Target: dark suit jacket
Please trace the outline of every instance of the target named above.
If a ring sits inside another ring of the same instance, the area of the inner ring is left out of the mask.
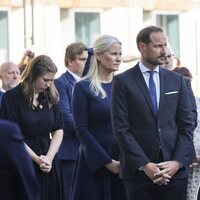
[[[193,119],[186,88],[184,78],[181,76],[165,69],[160,68],[160,95],[159,110],[157,115],[153,112],[152,105],[148,89],[138,64],[135,67],[125,72],[114,77],[111,102],[111,112],[114,134],[121,148],[120,169],[121,167],[120,175],[122,178],[143,179],[148,177],[138,170],[140,167],[150,162],[159,163],[159,155],[162,149],[162,156],[164,161],[175,160],[183,164],[183,168],[177,172],[174,178],[178,177],[179,178],[187,177],[187,167],[193,146]]]
[[[192,111],[194,120],[194,129],[196,128],[197,124],[197,109],[196,102],[193,91],[191,86],[191,82],[190,80],[185,78],[186,86],[188,93],[190,101]]]
[[[38,183],[36,179],[35,173],[32,162],[27,152],[24,147],[23,138],[19,130],[18,126],[7,121],[0,120],[0,176],[0,199],[5,200],[39,200],[39,187]]]
[[[77,155],[79,144],[79,142],[76,136],[73,117],[72,112],[71,105],[72,93],[75,82],[75,80],[72,75],[68,72],[64,72],[59,78],[55,80],[55,84],[60,96],[59,106],[62,114],[64,125],[64,135],[63,140],[58,153],[59,158],[65,160],[75,160]]]

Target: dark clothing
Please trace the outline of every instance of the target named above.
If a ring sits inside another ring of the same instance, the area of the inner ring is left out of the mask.
[[[139,171],[139,168],[151,162],[156,163],[159,161],[161,151],[162,155],[163,161],[177,161],[184,166],[172,177],[172,180],[187,179],[188,175],[188,165],[192,154],[194,150],[193,145],[193,118],[188,95],[184,79],[183,77],[168,70],[159,67],[160,91],[159,109],[157,115],[153,111],[153,107],[148,88],[138,64],[136,66],[130,69],[125,72],[115,76],[113,80],[113,87],[111,99],[111,113],[113,125],[113,132],[120,146],[121,151],[120,158],[120,178],[132,180],[133,185],[136,180],[141,181],[151,180],[143,171]],[[186,190],[183,190],[184,195],[186,195]],[[174,198],[178,200],[182,200],[184,199]]]
[[[101,98],[100,96],[96,96],[90,88],[90,81],[84,80],[75,84],[73,96],[72,104],[77,136],[81,142],[73,176],[73,181],[70,199],[71,200],[126,200],[123,185],[119,179],[118,174],[116,175],[107,170],[104,166],[112,161],[111,159],[119,160],[119,148],[113,137],[112,132],[110,114],[110,99],[111,83],[107,84],[102,83],[102,86],[107,94],[107,98]]]
[[[0,90],[0,109],[1,107],[1,101],[4,93]]]
[[[134,181],[125,179],[123,180],[125,187],[126,189],[127,187],[127,195],[129,200],[173,200],[175,199],[186,200],[186,193],[184,192],[187,188],[187,179],[172,180],[167,184],[169,185],[160,185],[162,186],[153,183],[151,180],[143,181]]]
[[[55,80],[55,85],[59,93],[60,98],[59,103],[59,105],[63,120],[64,124],[64,133],[63,140],[58,153],[58,157],[61,159],[63,170],[64,179],[65,187],[65,200],[68,200],[71,186],[71,183],[72,177],[75,161],[77,157],[78,149],[80,143],[76,135],[73,117],[71,105],[72,97],[72,93],[75,82],[76,82],[72,75],[67,71],[68,72],[63,73],[59,78]]]
[[[7,122],[9,121],[0,120],[0,178],[0,198],[3,200],[39,200],[39,184],[38,184],[34,168],[31,160],[26,150],[23,142],[23,138],[20,131],[18,126],[13,123]]]
[[[77,155],[79,146],[79,141],[76,136],[75,128],[72,111],[71,105],[72,97],[72,93],[75,82],[76,82],[72,75],[68,72],[67,72],[63,74],[59,77],[59,78],[55,80],[55,85],[59,93],[60,98],[59,105],[63,120],[64,124],[64,135],[62,143],[58,153],[59,158],[63,160],[76,160]]]
[[[21,84],[16,87],[6,92],[2,100],[2,106],[0,114],[1,118],[3,118],[15,122],[19,125],[21,129],[25,139],[25,143],[38,155],[45,155],[48,151],[50,143],[50,133],[62,128],[62,121],[61,116],[59,112],[58,105],[53,105],[50,109],[47,101],[45,97],[41,95],[39,104],[37,108],[33,108],[28,106],[22,93]],[[34,164],[40,185],[41,189],[41,199],[44,200],[63,200],[63,188],[62,171],[60,161],[56,155],[52,163],[52,168],[49,174],[42,171],[36,163]]]
[[[194,129],[196,128],[197,124],[197,107],[196,102],[193,91],[191,86],[191,82],[190,80],[185,78],[186,86],[189,97],[190,102],[193,116],[194,120]]]

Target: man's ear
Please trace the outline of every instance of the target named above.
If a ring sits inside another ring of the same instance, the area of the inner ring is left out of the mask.
[[[141,41],[138,45],[138,48],[140,52],[143,52],[146,48],[146,44],[142,42]]]

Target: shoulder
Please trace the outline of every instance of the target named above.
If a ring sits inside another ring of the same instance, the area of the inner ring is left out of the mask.
[[[18,85],[15,87],[5,92],[5,95],[14,95],[19,96],[17,95],[22,95],[22,88],[20,83],[19,85]]]
[[[66,72],[62,74],[61,73],[60,77],[59,77],[54,81],[55,85],[60,85],[63,84],[61,85],[65,84],[63,85],[68,86],[68,83],[73,83],[75,81],[73,77],[69,72]]]
[[[12,122],[5,120],[0,120],[0,137],[5,139],[3,141],[3,142],[15,137],[16,138],[21,139],[23,138],[21,134],[20,133],[18,125]]]
[[[88,80],[81,80],[77,82],[76,81],[75,87],[88,88],[88,86],[89,86],[91,82]]]
[[[139,66],[137,63],[135,66],[119,74],[115,75],[113,81],[113,85],[117,85],[115,84],[119,85],[117,87],[124,85],[129,85],[130,83],[130,81],[134,81],[134,79],[136,79],[138,77],[142,76],[142,74],[139,68]]]

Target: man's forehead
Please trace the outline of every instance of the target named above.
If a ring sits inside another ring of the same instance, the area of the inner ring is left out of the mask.
[[[152,32],[150,36],[152,42],[155,42],[158,43],[156,42],[160,43],[158,42],[163,43],[167,43],[167,40],[165,34],[162,32]]]

